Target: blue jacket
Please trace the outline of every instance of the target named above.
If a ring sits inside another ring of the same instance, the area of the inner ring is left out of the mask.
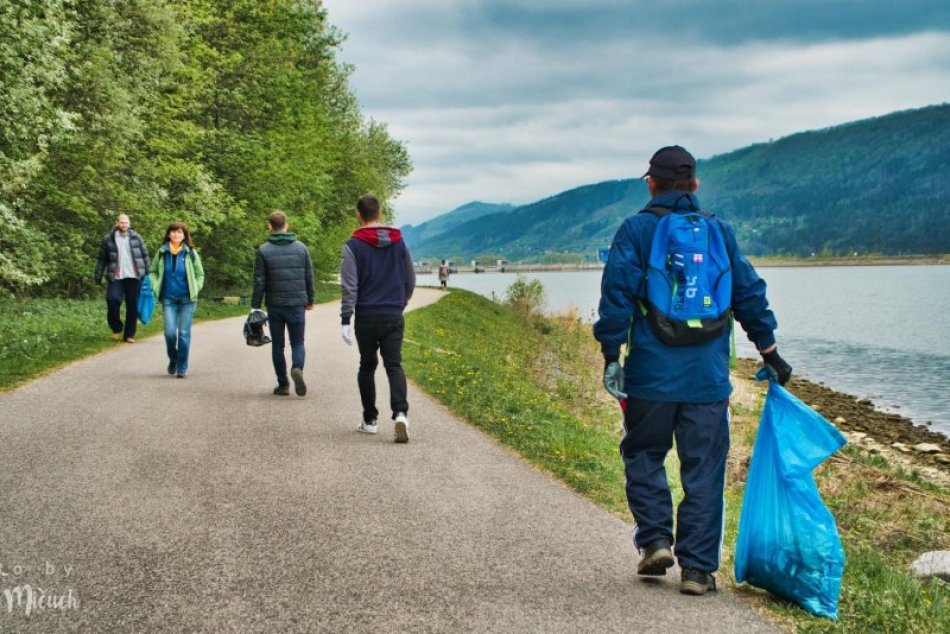
[[[600,342],[605,359],[619,359],[621,345],[629,344],[624,369],[624,390],[631,398],[671,402],[707,403],[726,399],[733,391],[729,378],[730,333],[728,329],[718,338],[702,344],[672,347],[660,342],[639,310],[636,300],[645,296],[645,278],[652,240],[659,219],[654,213],[643,211],[625,220],[615,235],[602,276],[599,319],[594,326],[594,336]],[[731,308],[736,319],[760,351],[775,343],[774,333],[777,325],[766,298],[766,285],[749,262],[741,255],[732,227],[715,218],[720,224],[731,262],[733,283]],[[662,193],[649,202],[648,207],[673,208],[674,203],[685,194],[697,208],[701,208],[695,195],[674,191]],[[678,207],[688,207],[688,203],[681,199]]]

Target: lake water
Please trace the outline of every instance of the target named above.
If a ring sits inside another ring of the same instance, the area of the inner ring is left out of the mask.
[[[932,422],[932,428],[950,436],[950,266],[844,266],[840,267],[762,267],[758,271],[768,284],[768,297],[779,324],[776,334],[783,357],[793,366],[795,373],[843,392],[871,399],[877,408],[899,413],[919,423]],[[600,271],[525,273],[526,278],[540,280],[545,288],[547,310],[561,313],[573,307],[587,321],[599,302]],[[503,296],[506,288],[515,280],[515,273],[454,274],[448,284],[487,296]],[[737,335],[740,356],[758,356],[741,331]],[[435,275],[419,275],[418,284],[438,285]]]

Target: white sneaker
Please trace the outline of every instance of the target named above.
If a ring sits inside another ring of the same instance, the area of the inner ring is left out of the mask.
[[[395,443],[406,443],[409,441],[408,422],[407,415],[402,412],[398,412],[394,420],[395,424],[394,430],[395,434]]]
[[[361,421],[357,431],[369,434],[376,434],[378,429],[377,420],[375,419],[371,421]]]

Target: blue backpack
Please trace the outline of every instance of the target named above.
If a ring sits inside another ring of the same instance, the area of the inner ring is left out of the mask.
[[[731,262],[720,223],[713,219],[713,214],[693,208],[679,209],[653,207],[643,210],[659,217],[648,260],[645,296],[639,300],[641,310],[658,339],[666,345],[677,346],[698,344],[712,340],[720,336],[731,323],[731,299],[732,281]]]

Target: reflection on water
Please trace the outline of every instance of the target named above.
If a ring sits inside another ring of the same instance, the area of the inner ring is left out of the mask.
[[[944,318],[950,314],[950,266],[864,266],[856,267],[797,267],[759,269],[768,286],[768,296],[779,323],[777,334],[782,353],[800,375],[842,391],[870,399],[880,408],[895,411],[920,423],[932,420],[934,429],[950,435],[950,321]],[[600,271],[528,273],[526,277],[540,280],[545,287],[547,308],[553,313],[573,309],[585,321],[600,299]],[[500,297],[516,277],[514,273],[453,274],[449,285],[467,289],[489,297]],[[737,337],[741,356],[756,356],[753,348],[741,331]],[[419,284],[438,285],[434,276],[419,276]]]

